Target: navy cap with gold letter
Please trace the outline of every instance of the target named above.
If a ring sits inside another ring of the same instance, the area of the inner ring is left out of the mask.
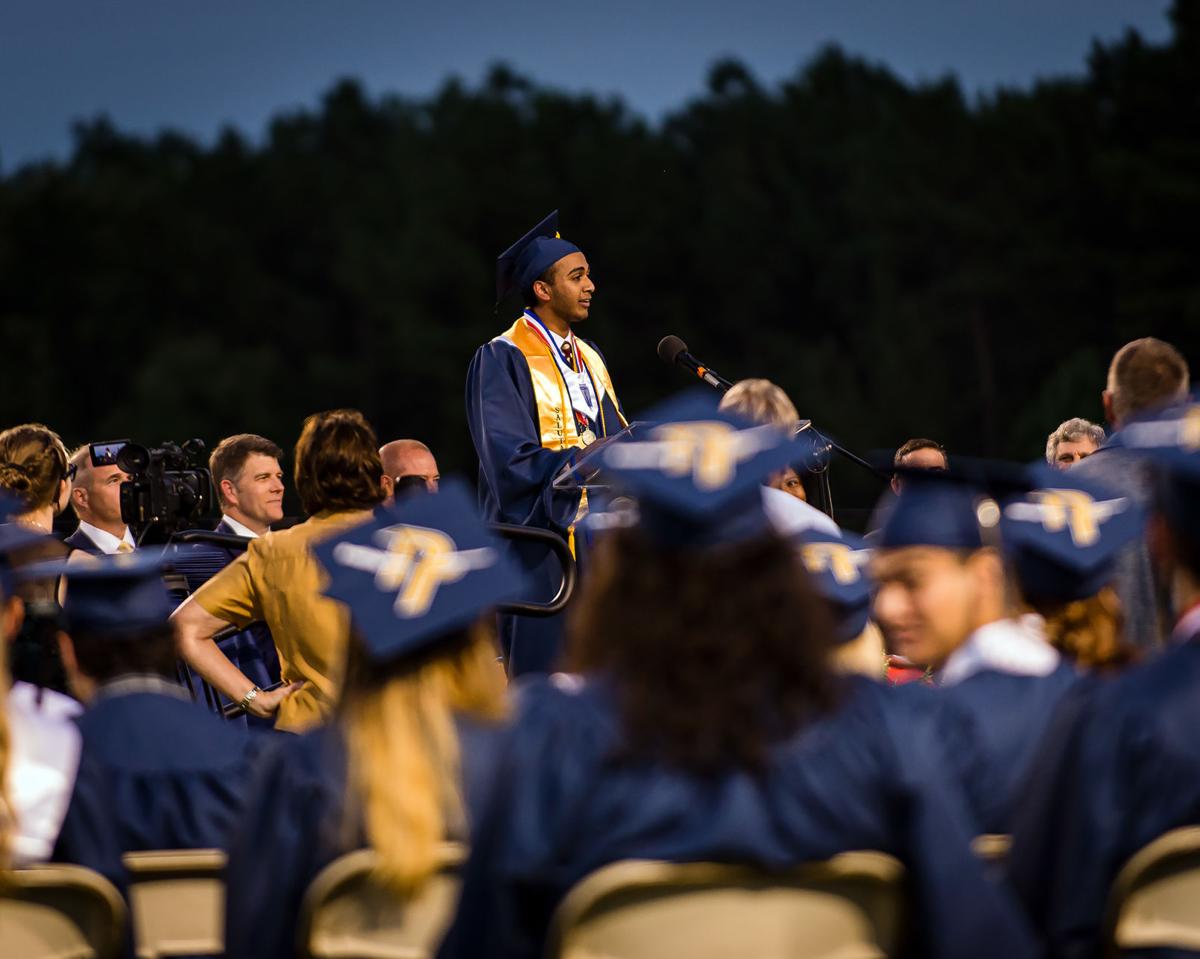
[[[816,589],[832,607],[838,627],[837,639],[846,643],[862,634],[868,623],[873,584],[868,571],[868,562],[871,552],[863,539],[845,531],[839,536],[810,528],[800,533],[794,539],[802,561]]]
[[[511,294],[525,291],[551,267],[562,258],[573,253],[581,252],[577,246],[561,238],[558,232],[558,213],[556,209],[524,236],[498,257],[497,264],[497,302],[501,301]]]
[[[324,594],[347,605],[355,628],[371,661],[384,662],[428,650],[478,618],[484,611],[521,595],[524,585],[523,575],[507,554],[505,543],[489,531],[478,516],[474,498],[461,478],[444,481],[437,495],[411,497],[377,511],[369,521],[314,545],[313,554],[329,576]]]
[[[122,635],[136,636],[139,632],[165,625],[175,606],[162,578],[167,566],[160,551],[146,549],[130,553],[99,557],[89,562],[55,564],[66,579],[66,594],[63,606],[63,623],[68,632],[81,629],[118,638]]]
[[[640,526],[664,545],[699,546],[744,540],[765,533],[771,527],[762,506],[761,484],[769,475],[803,458],[813,444],[804,433],[794,436],[774,424],[757,425],[718,408],[717,396],[709,391],[691,391],[650,411],[631,435],[622,437],[600,451],[601,462],[617,484],[637,500]]]
[[[1005,501],[1000,526],[1004,553],[1015,569],[1022,594],[1031,601],[1069,602],[1094,595],[1115,578],[1115,563],[1120,550],[1143,533],[1145,513],[1133,500],[1065,471],[1052,469],[1044,464],[1035,464],[1029,471],[1030,490]]]

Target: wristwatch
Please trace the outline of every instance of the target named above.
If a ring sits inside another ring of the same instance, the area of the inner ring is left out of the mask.
[[[244,712],[248,711],[250,704],[255,700],[257,696],[262,690],[258,685],[255,685],[244,695],[239,704],[242,711]]]

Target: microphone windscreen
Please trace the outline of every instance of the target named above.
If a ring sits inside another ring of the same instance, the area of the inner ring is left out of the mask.
[[[666,335],[658,344],[657,351],[659,358],[668,365],[674,365],[680,354],[687,352],[687,345],[676,335]]]

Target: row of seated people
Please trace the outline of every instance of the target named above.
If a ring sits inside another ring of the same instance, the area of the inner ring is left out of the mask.
[[[302,893],[318,871],[344,851],[368,845],[380,854],[379,880],[404,897],[429,880],[444,838],[470,840],[457,913],[441,946],[442,956],[540,956],[552,912],[570,887],[603,864],[628,858],[746,862],[773,870],[859,848],[891,852],[907,866],[911,907],[909,956],[1097,955],[1105,895],[1118,867],[1147,840],[1196,817],[1200,767],[1194,744],[1200,461],[1192,436],[1199,409],[1189,406],[1123,430],[1125,445],[1161,463],[1150,536],[1181,615],[1172,649],[1122,675],[1082,674],[1063,661],[1033,616],[1096,600],[1112,577],[1114,556],[1148,520],[1130,500],[1073,481],[995,467],[909,477],[885,514],[866,578],[867,551],[848,536],[787,541],[770,530],[757,489],[761,478],[796,458],[804,437],[779,434],[748,458],[701,443],[680,460],[687,424],[723,422],[731,435],[744,424],[693,398],[646,417],[674,428],[610,447],[605,463],[632,498],[596,514],[594,565],[573,612],[565,672],[506,691],[492,636],[492,608],[522,593],[521,577],[476,517],[467,491],[451,488],[365,515],[310,541],[320,592],[340,609],[347,628],[331,716],[302,735],[258,737],[195,706],[171,682],[175,651],[159,556],[117,557],[94,567],[23,569],[24,577],[67,574],[61,653],[80,700],[78,774],[49,847],[53,858],[89,865],[124,887],[121,853],[135,848],[229,848],[226,939],[229,955],[291,956]],[[835,670],[831,660],[864,639],[869,605],[884,631],[930,667],[937,682],[897,688]],[[970,850],[974,835],[1011,829],[1015,835],[1009,881],[997,884]],[[10,790],[35,750],[20,721],[37,692],[10,691]],[[684,471],[701,449],[724,460]],[[16,801],[18,835],[26,834],[25,801]],[[36,850],[11,842],[20,862]]]

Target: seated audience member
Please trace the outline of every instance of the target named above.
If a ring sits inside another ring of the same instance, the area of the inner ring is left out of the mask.
[[[1177,349],[1163,341],[1148,337],[1128,342],[1115,353],[1108,370],[1107,387],[1102,394],[1105,416],[1113,430],[1119,430],[1129,422],[1186,399],[1190,381],[1188,365]],[[1118,558],[1117,590],[1125,616],[1125,638],[1130,645],[1144,650],[1161,647],[1165,638],[1167,584],[1155,581],[1146,542],[1144,536],[1126,547]],[[1130,496],[1140,505],[1147,506],[1150,498],[1150,478],[1148,470],[1134,453],[1106,443],[1085,460],[1072,467],[1079,476]]]
[[[1030,471],[1032,490],[1004,505],[1001,529],[1004,553],[1012,569],[1017,593],[1025,609],[1042,617],[1045,639],[1077,667],[1087,670],[1113,670],[1136,661],[1138,650],[1124,642],[1122,608],[1114,586],[1118,552],[1129,542],[1143,535],[1145,514],[1130,497],[1113,494],[1076,476],[1064,477],[1051,470],[1034,468]]]
[[[897,449],[893,458],[894,469],[944,471],[949,468],[948,457],[943,447],[934,440],[926,438],[914,438],[908,440]],[[891,478],[891,488],[893,493],[899,495],[905,481],[898,472]]]
[[[437,464],[429,447],[416,439],[400,439],[384,444],[379,451],[384,473],[384,487],[387,494],[383,505],[391,505],[397,496],[413,489],[421,489],[435,494],[439,489],[440,475]]]
[[[975,765],[962,776],[982,832],[1007,832],[1011,807],[1024,772],[1059,703],[1077,676],[1046,641],[1041,618],[1010,607],[1004,559],[996,543],[1001,510],[983,486],[940,470],[907,474],[898,496],[886,506],[871,570],[877,585],[873,614],[891,648],[912,662],[930,669],[948,712],[966,732],[955,731],[953,741],[967,739],[968,747],[950,746],[956,762],[968,759]]]
[[[281,464],[282,450],[268,439],[252,434],[239,434],[222,439],[210,456],[209,465],[223,515],[213,531],[254,539],[266,534],[283,516],[284,481]],[[273,637],[265,624],[258,622],[218,641],[219,650],[257,687],[268,688],[280,683],[281,671]],[[232,563],[246,548],[229,547],[220,550]],[[251,726],[271,722],[248,713],[243,717]]]
[[[222,518],[214,530],[255,539],[268,533],[272,525],[282,520],[284,487],[281,459],[283,454],[278,446],[266,438],[252,434],[239,434],[222,439],[210,456],[209,465],[213,483],[219,497]]]
[[[65,509],[70,495],[67,452],[60,438],[55,432],[40,424],[27,424],[9,428],[0,433],[0,490],[21,501],[22,508],[11,517],[14,521],[46,534],[52,533],[54,519]]]
[[[1048,942],[1050,955],[1066,957],[1101,956],[1106,904],[1115,875],[1133,854],[1169,829],[1200,824],[1200,717],[1200,457],[1195,440],[1200,405],[1192,404],[1147,422],[1128,424],[1109,443],[1140,452],[1156,464],[1151,473],[1152,513],[1146,533],[1154,563],[1170,590],[1176,621],[1168,649],[1157,657],[1093,689],[1041,756],[1015,828],[1010,864],[1011,879]],[[1122,955],[1191,956],[1197,953],[1167,949],[1127,953]]]
[[[321,575],[310,553],[311,544],[367,519],[383,498],[382,471],[373,430],[358,411],[338,410],[308,416],[295,449],[295,487],[309,519],[297,526],[252,541],[245,553],[192,594],[173,615],[178,627],[180,654],[209,684],[258,718],[275,717],[275,728],[296,732],[325,720],[336,701],[348,630],[348,618],[342,606],[320,594]],[[243,628],[255,621],[265,622],[275,640],[283,681],[289,685],[265,692],[231,663],[212,640],[215,634],[230,624]]]
[[[1076,417],[1063,422],[1048,436],[1045,453],[1047,464],[1059,469],[1068,469],[1097,450],[1105,442],[1105,435],[1102,427],[1087,420]]]
[[[808,497],[802,478],[794,463],[788,465],[767,477],[764,484],[764,500],[768,515],[781,535],[790,536],[811,528],[833,535],[837,535],[838,527],[828,516],[807,503]],[[798,428],[801,421],[794,404],[780,387],[766,379],[746,379],[738,382],[725,393],[720,402],[719,409],[759,424],[775,425],[790,433]]]
[[[474,807],[493,767],[495,725],[505,712],[504,673],[495,659],[494,619],[487,609],[520,593],[520,574],[505,556],[504,545],[485,530],[465,484],[453,484],[437,497],[418,497],[381,510],[369,522],[318,544],[314,552],[330,578],[326,594],[349,607],[352,623],[345,682],[333,722],[301,736],[283,738],[258,771],[250,805],[232,848],[228,871],[226,942],[229,955],[287,959],[297,955],[296,924],[305,890],[317,873],[337,856],[365,845],[380,856],[379,878],[399,897],[410,895],[436,870],[438,844],[448,839],[466,841]]]
[[[94,869],[121,887],[124,883],[123,853],[140,850],[224,847],[239,810],[251,771],[248,734],[212,715],[175,682],[175,643],[168,617],[173,604],[164,584],[162,558],[148,551],[144,556],[101,558],[94,563],[65,565],[67,585],[60,644],[72,689],[87,706],[77,721],[82,738],[78,775],[53,856],[55,861],[76,863]]]
[[[70,463],[73,473],[71,485],[71,505],[79,520],[78,528],[64,541],[74,550],[93,555],[115,554],[134,551],[136,544],[121,514],[120,486],[131,478],[115,462],[93,465],[89,444],[84,444],[71,454]]]
[[[4,518],[41,533],[51,534],[55,518],[65,509],[70,495],[69,468],[67,451],[57,433],[40,424],[24,424],[0,432],[0,492],[15,498],[19,505],[7,507]],[[49,622],[57,612],[56,588],[53,579],[34,583],[21,583],[18,588],[27,612],[18,635],[11,645],[9,662],[11,677],[61,692],[67,688]],[[37,549],[43,559],[57,559],[63,550],[61,543],[49,539]]]
[[[21,866],[49,859],[72,793],[79,758],[80,734],[72,718],[80,712],[80,705],[69,697],[16,680],[9,688],[7,673],[7,649],[20,631],[25,612],[23,601],[13,587],[19,570],[14,567],[13,557],[25,554],[45,537],[15,523],[0,524],[0,701],[0,798],[0,836],[0,869],[7,865]]]
[[[825,605],[814,593],[793,546],[773,531],[761,505],[760,479],[796,458],[799,443],[781,431],[751,459],[739,461],[733,448],[743,421],[728,421],[708,398],[696,396],[643,418],[663,425],[604,449],[604,464],[638,502],[637,517],[617,522],[596,541],[593,571],[574,610],[567,654],[578,675],[541,678],[524,686],[487,805],[477,826],[456,917],[439,953],[442,958],[541,957],[552,912],[572,885],[608,863],[628,858],[746,863],[776,870],[854,849],[877,849],[899,856],[907,867],[913,893],[909,955],[930,957],[1031,955],[1031,945],[1016,907],[988,881],[970,849],[969,817],[935,742],[912,735],[909,708],[890,689],[861,677],[837,677],[826,664],[834,628]],[[726,422],[727,448],[712,444],[713,421]],[[687,434],[694,422],[703,421],[704,434]],[[692,471],[676,471],[679,461],[697,464]]]

